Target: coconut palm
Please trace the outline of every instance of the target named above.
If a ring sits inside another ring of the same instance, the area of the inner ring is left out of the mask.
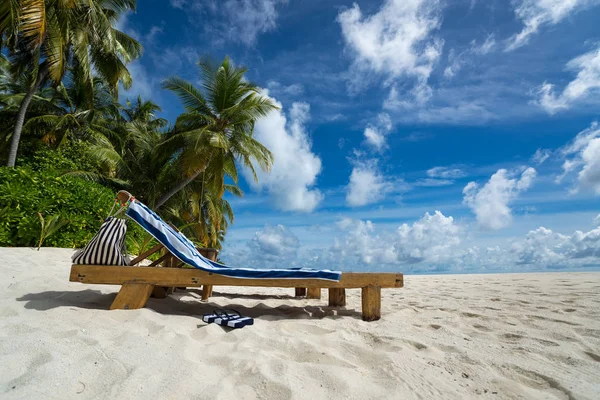
[[[30,86],[30,80],[28,74],[19,70],[9,59],[0,56],[0,154],[5,155],[10,143],[11,134],[14,129],[14,124],[19,110],[19,106],[27,94]],[[29,109],[29,114],[30,118],[46,115],[62,114],[63,110],[56,102],[57,91],[53,88],[45,85],[34,94],[31,99]]]
[[[166,121],[155,116],[161,108],[154,103],[139,98],[133,105],[130,101],[122,110],[122,115],[117,119],[105,120],[102,129],[93,129],[88,139],[89,155],[100,166],[96,172],[79,172],[78,175],[93,180],[100,181],[111,180],[115,182],[120,182],[120,186],[132,191],[139,198],[152,207],[158,197],[168,187],[169,183],[177,179],[179,172],[177,168],[179,149],[163,145],[170,140],[172,135],[166,126]]]
[[[269,170],[274,159],[270,151],[253,137],[255,121],[277,108],[269,98],[261,95],[258,87],[244,79],[246,68],[234,67],[227,56],[218,68],[205,61],[199,62],[203,80],[200,89],[179,77],[169,77],[162,85],[176,94],[184,105],[186,111],[178,117],[175,127],[175,134],[172,139],[181,145],[179,163],[183,176],[157,199],[155,207],[160,207],[175,194],[204,173],[214,180],[213,185],[218,188],[217,193],[221,198],[225,190],[225,175],[231,177],[236,184],[238,175],[236,162],[240,162],[250,170],[257,180],[254,161],[264,170]]]
[[[99,77],[92,78],[93,91],[88,90],[88,85],[79,74],[68,73],[65,79],[65,84],[61,83],[54,90],[53,104],[57,107],[46,114],[30,117],[23,126],[23,131],[26,136],[33,136],[39,138],[51,147],[58,147],[73,139],[87,141],[95,135],[117,135],[111,130],[119,124],[121,106],[115,100],[107,83]]]
[[[3,39],[1,44],[8,46],[12,58],[22,71],[29,71],[30,85],[19,106],[15,121],[7,165],[14,166],[26,113],[34,95],[48,79],[56,86],[61,82],[69,66],[80,71],[83,81],[87,83],[89,92],[93,92],[93,70],[108,83],[112,93],[116,96],[119,81],[127,88],[131,83],[131,77],[126,67],[126,63],[140,56],[142,48],[137,41],[113,27],[122,13],[135,9],[135,0],[6,0],[0,7],[0,32]]]
[[[194,239],[203,246],[221,249],[221,245],[228,227],[234,220],[234,214],[229,202],[222,197],[221,188],[212,186],[217,180],[203,174],[203,179],[197,179],[192,182],[172,198],[168,207],[164,207],[167,219],[179,226],[186,235]],[[240,198],[244,194],[237,185],[225,184],[224,191]]]
[[[132,122],[136,121],[145,123],[150,129],[160,129],[164,128],[168,125],[168,121],[164,118],[160,118],[156,115],[162,110],[159,105],[149,100],[143,100],[139,95],[134,103],[127,99],[126,105],[123,109],[123,113],[127,121]]]

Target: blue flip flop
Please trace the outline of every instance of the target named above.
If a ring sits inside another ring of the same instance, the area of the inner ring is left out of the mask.
[[[254,321],[252,317],[243,317],[238,311],[234,310],[228,310],[234,313],[229,313],[223,309],[219,311],[215,310],[212,314],[208,314],[203,316],[203,321],[209,323],[213,322],[219,325],[228,327],[233,328],[242,328],[248,325],[253,325]]]
[[[228,315],[226,311],[221,309],[216,309],[218,310],[214,310],[212,314],[205,314],[202,318],[203,322],[208,323],[213,323],[218,318],[224,317],[228,316]],[[219,310],[221,311],[216,311]]]

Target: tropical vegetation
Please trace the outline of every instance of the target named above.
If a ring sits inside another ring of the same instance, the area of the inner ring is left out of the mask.
[[[253,136],[255,122],[276,108],[269,98],[261,95],[259,88],[245,79],[246,68],[236,66],[226,57],[219,65],[203,59],[198,64],[201,82],[198,87],[176,76],[165,79],[162,88],[176,94],[184,110],[172,123],[160,117],[161,107],[150,99],[136,98],[119,102],[119,88],[127,89],[133,82],[126,65],[142,55],[142,44],[114,27],[122,14],[135,8],[135,0],[9,0],[0,4],[0,162],[7,167],[0,167],[0,246],[32,246],[38,243],[54,246],[80,247],[91,238],[112,206],[115,191],[126,188],[200,245],[221,248],[227,229],[234,220],[234,211],[224,195],[242,196],[238,181],[240,166],[257,175],[256,169],[270,170],[274,155]],[[138,246],[145,241],[142,231],[134,228],[129,245]]]

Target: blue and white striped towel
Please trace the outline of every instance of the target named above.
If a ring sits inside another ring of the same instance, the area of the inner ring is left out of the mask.
[[[183,262],[201,270],[235,278],[256,279],[319,279],[333,281],[340,281],[341,271],[319,270],[301,268],[268,269],[234,268],[209,260],[200,254],[193,243],[182,234],[174,229],[166,223],[156,214],[142,203],[134,199],[127,210],[126,214],[166,247],[172,254]]]

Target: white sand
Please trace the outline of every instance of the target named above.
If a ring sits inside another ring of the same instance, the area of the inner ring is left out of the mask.
[[[209,303],[199,302],[199,291],[178,292],[166,299],[150,299],[146,309],[127,311],[107,311],[119,287],[68,283],[71,250],[61,249],[0,249],[0,399],[90,399],[94,398],[231,399],[454,399],[479,398],[600,399],[600,273],[566,273],[487,275],[406,276],[404,289],[383,290],[382,320],[369,323],[360,320],[360,291],[348,290],[348,307],[338,311],[326,307],[326,290],[322,300],[293,299],[291,289],[217,287]],[[201,315],[212,311],[215,306],[229,306],[255,318],[255,326],[230,331],[201,322]]]

